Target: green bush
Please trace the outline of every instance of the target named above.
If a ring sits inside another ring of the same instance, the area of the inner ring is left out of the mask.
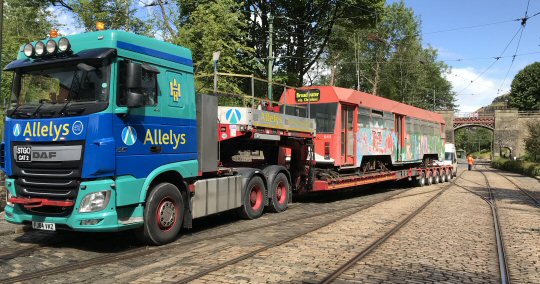
[[[536,176],[540,176],[540,163],[536,163],[520,160],[511,160],[503,158],[496,158],[491,163],[492,167],[503,170],[517,173],[525,175],[534,177]]]

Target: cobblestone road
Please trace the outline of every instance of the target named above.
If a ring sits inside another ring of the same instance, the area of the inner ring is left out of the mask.
[[[264,283],[317,282],[364,249],[449,184],[444,183],[427,187],[392,190],[379,189],[357,193],[325,194],[303,199],[282,214],[266,214],[258,220],[240,221],[232,213],[196,221],[195,229],[172,244],[162,247],[138,247],[129,234],[65,234],[32,231],[24,233],[0,236],[0,279],[38,271],[44,272],[62,265],[68,266],[83,261],[91,262],[107,256],[123,255],[106,263],[63,273],[45,276],[28,281],[29,283],[78,282],[122,283],[127,282],[145,283],[176,282],[205,270],[289,237],[299,236],[279,246],[267,249],[196,279],[193,283]],[[382,282],[439,283],[495,283],[500,281],[491,210],[485,201],[465,189],[481,193],[485,191],[486,183],[479,170],[465,173],[446,191],[394,235],[337,279],[335,283],[378,283]],[[540,211],[514,186],[495,171],[485,172],[495,192],[512,281],[516,283],[540,283]],[[514,182],[536,195],[540,194],[540,182],[504,172]],[[339,217],[345,217],[323,227],[324,222]]]

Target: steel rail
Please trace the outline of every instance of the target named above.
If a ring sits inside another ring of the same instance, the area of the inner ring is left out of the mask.
[[[293,217],[283,220],[257,226],[251,228],[233,231],[202,238],[196,238],[197,236],[209,232],[205,231],[193,234],[183,235],[187,237],[196,237],[194,239],[182,242],[181,241],[157,247],[151,247],[147,246],[139,247],[116,253],[112,253],[88,259],[73,262],[63,265],[31,272],[17,276],[0,279],[0,283],[13,283],[26,281],[52,275],[69,272],[94,266],[111,263],[143,256],[162,251],[166,251],[176,247],[189,246],[198,242],[217,239],[266,228],[283,224],[283,222],[288,222],[299,221],[317,217],[322,215],[350,210],[371,205],[358,205],[340,209],[326,211],[299,217]],[[401,189],[396,193],[386,197],[374,204],[388,200],[403,192]]]
[[[485,166],[487,170],[503,177],[511,183],[525,195],[530,199],[534,206],[540,208],[540,201],[533,196],[531,194],[528,190],[525,189],[520,186],[515,182],[505,175],[498,172],[490,169]]]
[[[458,179],[465,172],[462,172],[458,177],[454,179],[442,189],[434,196],[427,201],[420,207],[410,214],[405,219],[400,222],[384,235],[373,242],[367,247],[359,253],[354,257],[334,271],[325,277],[320,283],[330,283],[338,278],[342,274],[353,266],[359,261],[368,255],[382,244],[385,242],[411,220],[415,217],[421,212],[436,199],[440,196],[455,183]]]
[[[486,182],[486,186],[488,190],[488,197],[483,196],[463,186],[457,184],[455,185],[469,192],[478,196],[487,203],[490,207],[492,214],[495,235],[496,241],[497,251],[499,266],[499,271],[502,284],[507,284],[511,283],[509,273],[507,262],[507,258],[506,254],[498,216],[498,211],[494,194],[488,179],[484,172],[479,171],[482,174]]]

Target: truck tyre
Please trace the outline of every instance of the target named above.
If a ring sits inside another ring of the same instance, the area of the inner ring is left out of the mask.
[[[271,211],[276,213],[285,211],[287,209],[290,191],[290,186],[287,178],[284,173],[279,173],[274,179],[272,184],[269,189],[270,201],[270,207],[269,205]]]
[[[452,180],[454,178],[455,174],[452,169],[451,171],[450,169],[449,174],[449,180]]]
[[[243,195],[242,200],[242,205],[239,209],[239,213],[242,218],[247,219],[255,219],[261,216],[263,212],[264,208],[265,197],[265,186],[263,181],[260,176],[253,176],[248,183]]]
[[[422,174],[421,172],[419,176],[418,174],[417,181],[417,185],[420,187],[422,187],[426,185],[426,177],[425,172],[422,172]]]
[[[148,196],[144,212],[144,222],[143,227],[138,229],[138,238],[144,242],[151,245],[162,245],[174,241],[178,234],[182,226],[184,210],[184,202],[181,194],[178,188],[174,185],[170,183],[160,183],[153,187]]]

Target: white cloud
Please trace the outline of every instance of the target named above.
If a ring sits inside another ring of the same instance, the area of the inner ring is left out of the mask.
[[[47,9],[51,12],[51,17],[61,26],[56,27],[61,35],[69,35],[76,34],[84,32],[84,28],[80,27],[76,19],[74,14],[70,12],[63,9],[59,9],[51,6]]]
[[[445,74],[447,80],[451,82],[453,89],[457,96],[457,102],[459,111],[464,112],[473,112],[482,107],[490,104],[494,98],[509,91],[511,80],[506,80],[501,89],[502,79],[496,79],[487,77],[485,74],[480,77],[478,76],[482,73],[471,67],[465,68],[453,68],[450,73]]]

